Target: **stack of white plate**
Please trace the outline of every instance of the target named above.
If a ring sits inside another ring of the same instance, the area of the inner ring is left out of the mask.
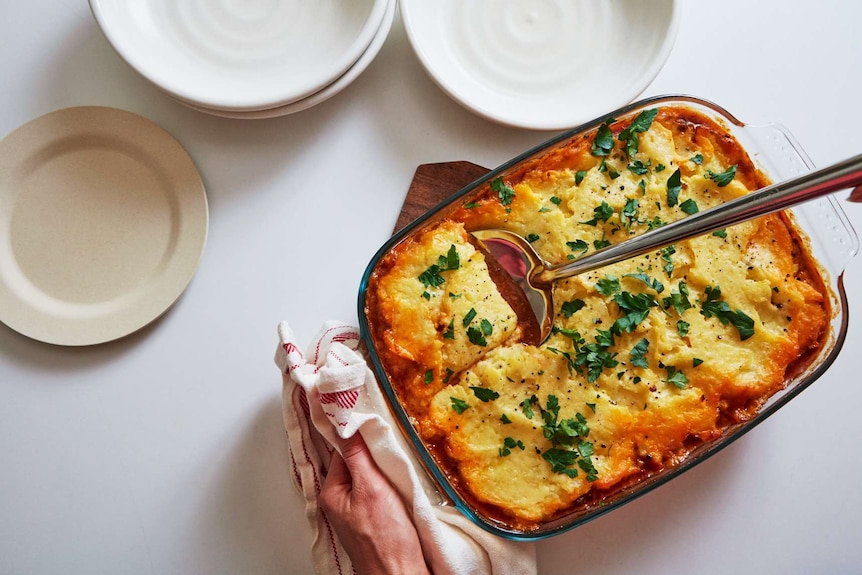
[[[390,30],[396,7],[396,0],[90,0],[91,9],[106,38],[129,65],[176,100],[196,110],[220,116],[243,119],[276,117],[306,109],[331,97],[345,88],[366,68],[378,53]]]

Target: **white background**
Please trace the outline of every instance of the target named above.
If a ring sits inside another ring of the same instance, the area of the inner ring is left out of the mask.
[[[165,127],[189,150],[206,182],[211,216],[209,240],[198,273],[177,305],[158,322],[122,341],[86,349],[68,349],[36,343],[0,325],[0,573],[154,573],[158,574],[311,573],[310,543],[300,499],[292,487],[280,411],[280,376],[272,361],[278,320],[287,319],[301,338],[310,338],[324,319],[356,320],[356,289],[367,262],[390,233],[416,165],[464,158],[491,168],[553,135],[495,126],[465,111],[441,92],[421,69],[398,20],[377,60],[349,89],[316,108],[280,119],[248,122],[212,118],[175,103],[141,78],[118,57],[96,27],[85,0],[0,0],[0,137],[43,113],[74,105],[108,105],[138,113]],[[855,257],[844,276],[851,303],[850,331],[843,353],[825,376],[751,433],[697,468],[642,498],[591,523],[538,545],[541,573],[859,573],[862,569],[862,428],[859,353],[862,348],[862,257]],[[683,0],[681,29],[669,61],[646,94],[685,92],[714,100],[748,122],[779,121],[788,127],[818,166],[862,152],[862,3],[852,0],[772,1]],[[857,229],[862,229],[862,206],[844,204]]]

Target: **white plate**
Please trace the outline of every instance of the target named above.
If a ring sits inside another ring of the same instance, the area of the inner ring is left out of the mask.
[[[448,95],[468,109],[486,118],[503,124],[530,129],[559,130],[575,126],[632,101],[647,87],[660,70],[672,48],[679,16],[675,0],[473,0],[401,0],[401,13],[410,42],[429,75]]]
[[[296,101],[321,89],[346,71],[367,48],[385,13],[386,0],[190,0],[89,0],[92,12],[109,41],[121,56],[142,75],[177,99],[208,107],[232,111],[270,108]]]
[[[178,101],[195,110],[221,117],[235,119],[264,119],[284,116],[308,109],[329,99],[339,93],[348,86],[367,68],[377,55],[385,42],[393,24],[397,4],[397,0],[389,0],[383,21],[374,38],[367,49],[351,68],[331,84],[319,91],[298,101],[283,106],[262,110],[233,112],[208,108],[179,100]]]
[[[195,271],[206,240],[208,215],[204,185],[189,155],[172,136],[149,120],[122,110],[100,107],[80,107],[57,110],[19,127],[0,142],[0,320],[13,329],[36,340],[61,345],[89,345],[117,339],[144,326],[165,312],[185,289]]]

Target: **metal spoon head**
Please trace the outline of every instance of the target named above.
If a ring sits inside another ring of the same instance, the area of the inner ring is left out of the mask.
[[[490,229],[471,232],[485,253],[491,256],[489,263],[489,270],[499,290],[518,314],[523,334],[522,341],[536,346],[545,341],[552,331],[554,310],[552,294],[553,287],[552,283],[540,284],[534,278],[549,266],[521,235],[505,230]]]

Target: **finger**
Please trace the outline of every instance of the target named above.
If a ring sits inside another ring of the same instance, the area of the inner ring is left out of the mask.
[[[345,441],[342,445],[341,456],[351,476],[355,478],[366,478],[379,475],[380,473],[374,461],[368,448],[360,434],[356,433]]]
[[[848,200],[852,202],[862,202],[862,186],[858,186],[852,190]]]
[[[332,453],[330,461],[329,469],[325,478],[325,485],[329,486],[344,485],[350,485],[352,480],[350,473],[343,459],[339,453],[335,449]]]

